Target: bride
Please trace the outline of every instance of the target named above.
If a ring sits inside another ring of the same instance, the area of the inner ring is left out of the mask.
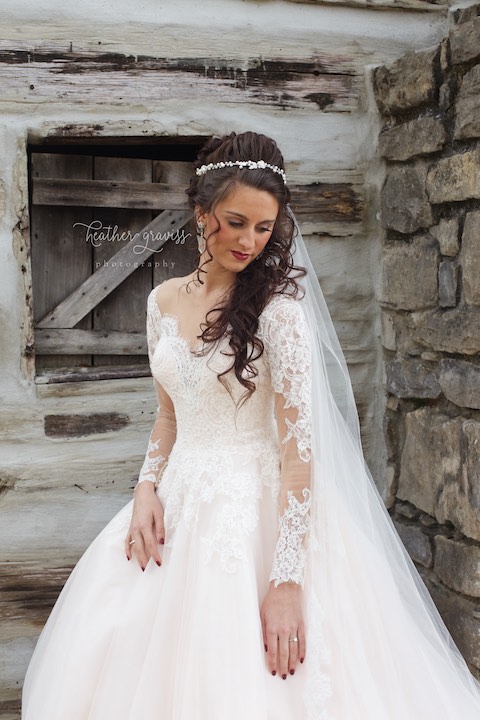
[[[133,499],[111,521],[89,547],[70,576],[39,639],[24,681],[22,720],[414,720],[429,717],[441,720],[480,719],[480,685],[471,676],[397,535],[365,465],[360,444],[357,416],[345,361],[293,213],[282,156],[274,140],[249,131],[212,139],[200,152],[188,194],[199,229],[199,263],[192,275],[168,280],[152,290],[147,300],[147,342],[158,408]]]

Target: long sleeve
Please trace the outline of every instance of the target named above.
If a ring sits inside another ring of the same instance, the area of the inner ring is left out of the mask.
[[[176,438],[176,417],[172,400],[158,381],[153,379],[157,401],[157,407],[155,421],[150,435],[145,459],[139,475],[137,486],[142,482],[147,481],[154,483],[157,488],[160,481],[161,475],[167,464],[169,455]],[[155,291],[152,291],[147,303],[147,317],[146,326],[148,353],[151,368],[154,350],[160,338],[160,330],[159,326],[160,312],[156,304]]]
[[[281,485],[279,503],[279,529],[270,578],[277,585],[286,582],[293,582],[303,585],[305,564],[305,543],[309,525],[311,501],[310,488],[311,451],[311,337],[306,319],[298,301],[286,297],[275,298],[266,309],[263,325],[263,336],[275,399],[275,413],[278,430],[281,454]]]

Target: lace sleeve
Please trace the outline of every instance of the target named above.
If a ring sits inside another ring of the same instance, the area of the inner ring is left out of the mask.
[[[275,411],[281,451],[281,488],[279,506],[279,531],[270,578],[277,585],[286,582],[293,582],[303,585],[305,564],[305,539],[309,525],[311,500],[310,487],[311,429],[311,338],[307,322],[299,302],[291,298],[280,296],[271,301],[263,315],[263,337],[275,400]]]
[[[148,446],[144,462],[140,472],[137,485],[145,481],[151,482],[157,487],[160,481],[161,476],[167,464],[169,455],[176,438],[176,419],[174,407],[171,399],[158,381],[153,378],[157,401],[156,418],[149,439]],[[151,367],[154,352],[160,338],[160,325],[161,313],[156,298],[156,287],[150,294],[147,301],[147,309],[146,330],[149,361]]]

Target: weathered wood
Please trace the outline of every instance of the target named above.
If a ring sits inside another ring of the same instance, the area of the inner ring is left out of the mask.
[[[356,108],[358,100],[357,88],[351,74],[343,74],[326,67],[315,58],[310,60],[245,58],[239,59],[179,58],[174,59],[103,53],[90,57],[73,53],[52,55],[38,50],[34,54],[11,49],[0,50],[0,83],[2,87],[2,101],[31,102],[37,103],[67,99],[69,103],[93,103],[104,104],[105,96],[109,96],[109,104],[119,106],[149,103],[149,107],[161,107],[163,103],[179,100],[210,102],[216,101],[267,106],[278,106],[284,109],[315,108],[338,112],[348,112]],[[15,63],[15,73],[11,72],[11,64]]]
[[[81,437],[89,435],[105,433],[121,429],[127,426],[130,422],[129,416],[121,413],[92,413],[84,415],[72,414],[64,414],[46,415],[44,419],[44,429],[46,437],[67,438]]]
[[[147,348],[145,332],[127,332],[104,330],[85,330],[67,329],[49,330],[37,329],[35,333],[35,352],[47,355],[65,354],[72,355],[85,354],[122,356],[135,355],[147,355]]]
[[[33,205],[60,205],[90,207],[124,208],[157,210],[167,208],[177,210],[185,210],[188,206],[183,186],[171,186],[164,184],[153,184],[149,182],[130,182],[115,180],[110,181],[104,180],[48,179],[39,178],[33,182]],[[122,159],[122,163],[128,164],[128,159]]]
[[[311,214],[315,214],[325,222],[342,220],[349,222],[357,222],[363,219],[365,207],[363,199],[351,185],[345,184],[313,183],[313,184],[292,186],[292,199],[291,204],[293,209],[299,216]]]
[[[150,376],[151,373],[149,365],[135,365],[131,367],[124,366],[118,367],[107,367],[83,368],[73,369],[67,368],[49,371],[45,371],[36,377],[36,383],[41,384],[71,382],[78,382],[115,379],[132,378]]]
[[[327,5],[332,4],[345,5],[355,7],[366,7],[391,9],[398,8],[402,8],[421,11],[440,11],[449,4],[448,0],[288,0],[292,2],[304,4]]]
[[[88,224],[91,220],[91,210],[87,208],[78,209],[60,208],[54,211],[47,207],[34,207],[31,211],[32,284],[34,321],[42,317],[84,281],[91,274],[92,256],[92,247],[82,240],[82,231],[74,225],[78,222]],[[69,156],[58,154],[47,154],[33,153],[31,160],[31,173],[33,181],[40,176],[47,178],[59,178],[63,182],[70,178],[92,178],[92,158],[88,156]],[[90,364],[90,358],[86,353],[70,359],[61,354],[55,357],[36,357],[37,369],[61,366],[67,364],[74,365]],[[81,319],[80,328],[87,329],[92,328],[92,318],[88,316]]]
[[[168,237],[179,232],[192,215],[192,211],[171,211],[167,210],[158,215],[154,220],[118,252],[107,267],[101,267],[52,311],[36,324],[40,328],[71,328],[116,287],[153,253],[158,251],[167,241]]]

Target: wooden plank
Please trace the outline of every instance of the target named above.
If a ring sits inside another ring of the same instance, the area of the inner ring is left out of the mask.
[[[153,269],[144,262],[106,297],[96,305],[93,311],[94,330],[120,331],[145,334],[145,317],[147,297],[152,288]],[[116,231],[113,237],[93,245],[93,263],[94,271],[101,267],[108,267],[120,249],[125,246],[129,239],[152,221],[152,214],[150,210],[102,209],[95,212],[96,221],[104,228],[115,227]],[[129,183],[134,182],[152,187],[152,163],[151,159],[133,158],[115,158],[98,156],[94,158],[94,178],[97,183],[112,180]],[[136,353],[123,355],[113,354],[109,358],[107,350],[107,356],[100,357],[96,354],[93,358],[93,366],[143,364],[147,361]]]
[[[158,215],[154,220],[118,252],[108,267],[101,267],[52,311],[45,316],[36,326],[44,328],[72,328],[94,307],[102,300],[143,262],[167,242],[168,238],[180,232],[183,227],[192,215],[192,211],[174,211],[166,210]],[[141,240],[145,235],[147,240]]]
[[[147,347],[145,331],[140,332],[104,330],[52,329],[46,330],[38,328],[35,332],[35,352],[47,355],[65,354],[70,355],[81,355],[87,353],[94,355],[133,356],[147,356]],[[145,325],[145,303],[141,316],[141,323]]]
[[[329,5],[338,5],[367,8],[390,9],[407,9],[421,11],[434,11],[439,12],[449,5],[448,0],[288,0],[300,4]]]
[[[76,222],[87,223],[91,222],[91,210],[87,208],[78,209],[64,208],[53,209],[46,207],[33,207],[31,213],[32,290],[34,322],[50,311],[66,296],[82,283],[91,274],[92,248],[82,239],[82,231],[76,226]],[[88,156],[72,156],[57,154],[32,153],[31,162],[31,175],[34,181],[38,176],[59,178],[62,183],[69,177],[91,179],[92,167],[92,159]],[[73,359],[60,354],[55,357],[36,357],[36,368],[60,367],[66,364],[79,365],[90,363],[90,355],[80,354]],[[91,328],[92,318],[83,316],[80,327],[84,329]]]
[[[348,184],[312,183],[313,184],[292,186],[292,199],[291,203],[292,209],[300,216],[313,214],[325,222],[339,221],[356,222],[363,219],[365,210],[363,198],[357,192],[353,186]]]
[[[130,422],[129,416],[124,413],[111,412],[107,413],[74,414],[49,414],[44,416],[44,428],[45,436],[59,438],[71,438],[84,437],[89,435],[106,433],[122,429],[128,426]]]
[[[180,58],[136,57],[119,54],[100,54],[93,56],[71,53],[53,55],[39,51],[34,53],[20,53],[8,49],[0,52],[0,83],[2,87],[2,102],[61,102],[104,105],[107,96],[110,106],[148,106],[155,109],[180,101],[217,102],[279,107],[283,110],[296,109],[318,109],[337,112],[349,112],[357,108],[358,101],[358,88],[352,77],[352,71],[343,73],[326,65],[316,57],[304,59],[222,58]],[[12,61],[15,65],[15,73],[11,72]]]
[[[166,208],[180,210],[188,207],[184,186],[172,186],[165,184],[152,184],[152,182],[132,182],[117,180],[102,180],[48,179],[40,178],[33,181],[33,194],[32,201],[34,205],[57,205],[158,210]],[[101,158],[104,162],[121,160],[127,166],[130,159],[108,158]],[[100,158],[96,158],[97,166]]]
[[[46,371],[35,378],[35,382],[40,385],[54,383],[68,383],[103,380],[148,377],[151,376],[150,366],[146,364],[144,365],[135,365],[130,367],[124,366],[117,367],[73,368],[68,368]]]

